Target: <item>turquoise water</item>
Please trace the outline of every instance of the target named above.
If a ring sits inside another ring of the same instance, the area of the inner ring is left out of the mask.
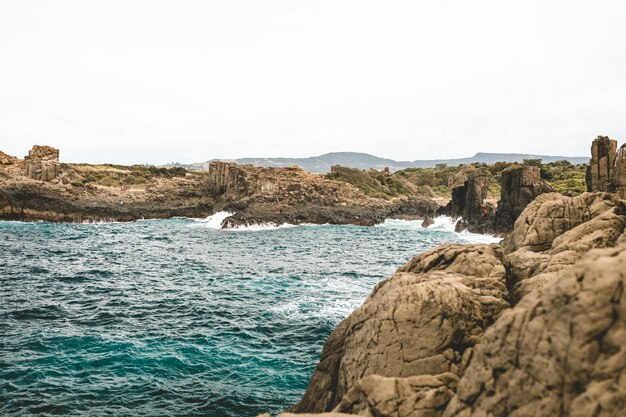
[[[254,416],[263,411],[277,412],[300,400],[326,339],[338,321],[359,305],[377,282],[419,252],[444,242],[486,240],[480,236],[453,233],[449,222],[440,218],[434,227],[423,229],[415,222],[389,221],[380,227],[332,226],[303,226],[257,231],[221,231],[212,229],[213,222],[180,219],[103,224],[67,224],[0,222],[0,416],[33,414],[158,416],[167,415]]]

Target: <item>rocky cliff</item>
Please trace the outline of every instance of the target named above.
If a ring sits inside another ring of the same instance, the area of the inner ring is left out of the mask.
[[[453,188],[450,202],[439,212],[460,220],[456,224],[457,231],[468,230],[478,233],[487,233],[493,231],[493,219],[495,210],[493,206],[485,202],[487,196],[490,180],[489,176],[482,174],[475,174],[469,176],[462,186],[458,186]]]
[[[34,146],[23,160],[12,157],[8,159],[10,163],[0,165],[0,219],[34,221],[38,220],[80,222],[109,221],[126,221],[144,218],[164,218],[178,216],[205,217],[212,213],[213,201],[208,196],[208,187],[206,179],[203,175],[193,173],[173,175],[167,170],[151,172],[147,167],[117,167],[106,165],[63,164],[59,163],[59,150],[48,146]]]
[[[609,193],[586,193],[574,198],[550,192],[531,201],[516,222],[512,234],[500,245],[445,245],[417,256],[377,286],[361,307],[339,324],[329,338],[302,401],[289,411],[296,413],[323,413],[328,416],[354,415],[383,417],[558,416],[622,416],[626,407],[626,238],[626,202]]]
[[[234,212],[235,214],[224,221],[224,226],[233,227],[264,223],[282,224],[317,223],[373,225],[382,222],[385,218],[397,217],[431,220],[439,206],[430,199],[404,197],[391,199],[370,197],[347,182],[328,179],[321,175],[308,173],[298,167],[276,168],[262,168],[250,165],[240,165],[222,162],[212,162],[209,168],[209,186],[216,203],[216,209]]]
[[[618,150],[618,144],[616,140],[612,140],[605,136],[599,136],[592,142],[591,152],[592,156],[587,171],[586,181],[588,191],[603,191],[616,192],[622,198],[626,198],[626,143]]]
[[[264,223],[323,223],[373,225],[389,217],[432,219],[438,206],[431,199],[402,196],[398,198],[373,198],[345,182],[328,179],[321,175],[309,174],[298,168],[263,168],[218,162],[212,163],[208,173],[188,172],[180,168],[158,168],[154,167],[74,164],[62,164],[59,160],[59,150],[48,146],[34,146],[23,160],[0,153],[0,219],[62,221],[125,221],[146,218],[164,218],[176,216],[205,217],[218,211],[225,210],[235,213],[222,224],[227,227]]]

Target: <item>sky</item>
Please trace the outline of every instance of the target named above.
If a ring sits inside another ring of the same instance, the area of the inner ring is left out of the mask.
[[[513,152],[573,156],[588,156],[591,139],[602,134],[626,143],[626,2],[618,0],[569,1],[313,0],[133,1],[0,0],[0,151],[22,157],[33,144],[58,146],[64,162],[156,163],[204,161],[215,158],[261,157],[306,157],[334,151],[357,151],[400,160],[463,157],[479,152]]]

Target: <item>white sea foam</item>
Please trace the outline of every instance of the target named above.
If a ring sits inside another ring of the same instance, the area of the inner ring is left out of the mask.
[[[439,216],[433,219],[433,223],[426,228],[422,227],[423,221],[421,220],[412,220],[386,219],[384,223],[378,225],[375,227],[382,227],[390,229],[399,229],[419,231],[420,230],[436,231],[441,232],[454,233],[461,241],[471,243],[497,243],[502,239],[493,235],[472,233],[467,231],[455,232],[456,221],[452,218],[447,216]]]
[[[242,225],[238,225],[233,227],[226,230],[233,231],[262,231],[275,230],[279,229],[296,227],[297,225],[285,223],[281,224],[269,223],[258,223],[260,224]]]
[[[215,229],[219,230],[224,219],[233,215],[235,213],[224,211],[220,211],[204,219],[193,219],[198,222],[203,223],[208,228]]]

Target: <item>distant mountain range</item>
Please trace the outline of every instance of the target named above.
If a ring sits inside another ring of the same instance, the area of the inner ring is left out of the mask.
[[[222,160],[244,164],[248,164],[266,167],[277,167],[300,166],[306,171],[316,173],[325,173],[330,172],[331,166],[335,165],[363,169],[375,169],[380,170],[387,167],[392,171],[396,171],[408,168],[425,168],[434,167],[438,164],[446,164],[450,166],[473,163],[481,163],[492,164],[496,162],[521,162],[525,159],[541,159],[544,164],[561,160],[566,160],[574,164],[588,163],[590,157],[575,157],[504,153],[476,153],[473,157],[449,159],[403,161],[381,158],[366,153],[348,152],[333,152],[317,156],[305,158],[243,158],[231,160]],[[187,164],[171,164],[167,166],[180,166],[192,170],[207,170],[211,161],[199,163]]]

